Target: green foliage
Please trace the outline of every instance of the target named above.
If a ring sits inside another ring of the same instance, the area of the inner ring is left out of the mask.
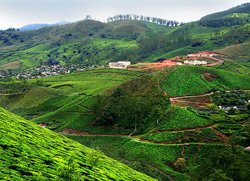
[[[193,95],[206,93],[214,91],[220,91],[234,89],[249,89],[249,84],[250,78],[247,76],[225,71],[219,70],[213,68],[209,68],[194,66],[179,66],[171,72],[161,84],[164,90],[171,96],[178,96]],[[203,73],[210,73],[216,77],[211,81],[205,79]]]
[[[221,179],[219,180],[247,180],[249,176],[249,153],[244,152],[242,149],[238,148],[232,149],[229,147],[225,148],[218,149],[216,153],[210,152],[202,152],[202,153],[197,160],[195,164],[196,164],[197,172],[195,173],[193,177],[196,177],[198,181],[199,180],[205,178],[207,178],[207,180],[215,180],[219,178]]]
[[[94,125],[117,125],[124,128],[129,129],[135,128],[138,133],[144,131],[150,127],[152,127],[155,121],[159,122],[159,118],[161,120],[166,111],[169,101],[166,96],[164,96],[162,91],[157,87],[157,81],[154,77],[150,76],[145,76],[130,81],[123,84],[113,91],[110,95],[106,96],[99,96],[97,101],[93,109],[97,111],[95,111],[97,119]]]
[[[175,107],[171,107],[166,114],[164,118],[155,129],[158,130],[176,130],[180,129],[193,128],[207,125],[211,124],[211,121],[203,118],[198,115],[198,113],[188,110],[185,108]]]
[[[224,92],[217,92],[213,95],[212,96],[213,102],[217,105],[245,105],[250,99],[250,94],[248,92],[240,91],[234,90],[236,91]]]
[[[213,27],[230,26],[238,25],[243,24],[250,21],[250,15],[249,17],[250,9],[250,4],[248,3],[241,5],[230,9],[225,11],[220,12],[205,16],[206,17],[201,18],[201,19],[200,23],[205,26]],[[248,14],[248,16],[245,15]],[[244,15],[241,15],[242,14]]]
[[[119,160],[124,163],[137,170],[147,174],[159,180],[169,180],[169,175],[171,179],[182,180],[190,180],[189,176],[183,174],[176,171],[167,164],[173,162],[177,159],[177,158],[181,156],[181,146],[175,145],[159,145],[143,142],[137,141],[136,139],[123,137],[111,136],[106,137],[98,136],[97,137],[91,136],[70,136],[68,137],[92,148],[98,148],[104,153],[112,158]]]
[[[201,128],[203,129],[195,128],[198,130],[183,130],[169,131],[157,132],[157,130],[154,132],[150,132],[142,136],[143,139],[145,140],[152,141],[156,143],[178,143],[195,142],[199,143],[203,142],[207,143],[216,142],[220,142],[216,135],[216,131],[210,128]]]
[[[65,75],[61,76],[43,78],[38,80],[38,79],[29,80],[28,84],[30,88],[22,91],[20,82],[8,83],[4,82],[0,84],[1,89],[3,89],[4,93],[11,93],[15,90],[16,95],[6,94],[0,96],[0,103],[2,106],[27,118],[32,119],[39,123],[46,123],[49,128],[60,130],[67,128],[81,130],[85,129],[91,132],[96,129],[99,130],[108,131],[94,126],[90,123],[95,119],[94,112],[91,108],[100,93],[100,97],[103,93],[103,92],[131,79],[144,74],[139,72],[133,72],[124,70],[105,69],[101,70],[97,70]]]
[[[101,180],[153,180],[153,179],[101,154],[63,136],[53,132],[45,128],[42,128],[32,123],[1,108],[0,109],[0,171],[0,179],[3,180],[93,180],[97,178]],[[98,158],[98,164],[93,162],[93,158]]]

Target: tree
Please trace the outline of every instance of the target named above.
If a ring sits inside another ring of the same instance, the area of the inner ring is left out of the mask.
[[[186,170],[186,159],[184,158],[177,158],[177,159],[174,163],[174,165],[175,169],[182,172]]]
[[[85,20],[92,20],[92,17],[89,15],[88,14],[85,18]]]

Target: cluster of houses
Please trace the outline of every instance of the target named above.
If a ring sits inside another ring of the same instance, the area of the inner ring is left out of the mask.
[[[214,58],[219,56],[220,55],[213,52],[203,51],[201,52],[189,54],[187,56],[188,60],[184,61],[184,64],[187,65],[206,65],[209,63],[206,61],[201,61],[197,59],[202,58]]]
[[[225,105],[221,105],[223,106],[219,106],[220,109],[227,113],[229,112],[229,110],[233,109],[237,111],[243,111],[243,112],[247,111],[247,107],[244,105],[233,105],[229,106]]]
[[[130,64],[131,66],[131,62],[129,61],[119,61],[117,62],[110,62],[109,64],[109,68],[126,69]]]
[[[68,66],[56,65],[46,66],[44,65],[40,67],[33,69],[23,71],[19,73],[16,77],[18,79],[29,79],[45,77],[51,76],[55,76],[64,74],[68,74],[77,71],[84,71],[92,69],[94,69],[98,66],[87,66],[82,64],[76,65],[78,64],[73,64]]]

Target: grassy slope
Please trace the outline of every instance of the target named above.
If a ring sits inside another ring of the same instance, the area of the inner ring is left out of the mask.
[[[76,129],[87,129],[91,130],[90,124],[94,119],[92,111],[88,109],[95,101],[97,95],[122,83],[139,76],[143,73],[120,70],[106,69],[108,70],[98,70],[79,73],[46,78],[42,79],[43,86],[36,86],[36,80],[27,81],[31,86],[30,90],[26,91],[14,96],[12,95],[0,95],[1,105],[18,114],[30,119],[33,118],[37,122],[47,123],[50,128],[57,129],[69,128]],[[98,132],[103,129],[96,128]],[[38,101],[34,101],[35,98]]]
[[[159,123],[159,125],[154,129],[157,130],[169,130],[193,128],[208,125],[212,123],[210,121],[200,117],[195,113],[184,108],[176,107],[171,107],[168,111],[163,121]]]
[[[72,139],[95,149],[99,149],[109,156],[117,159],[135,169],[148,174],[160,180],[169,180],[169,178],[173,178],[177,180],[189,180],[189,176],[179,173],[167,165],[167,163],[174,162],[176,158],[181,157],[181,153],[182,149],[181,146],[175,145],[159,145],[143,142],[139,142],[135,140],[132,140],[128,138],[116,137],[92,137],[84,136],[86,137],[76,136],[68,136]]]
[[[171,96],[180,96],[200,94],[206,93],[217,90],[243,89],[248,89],[250,88],[248,83],[250,79],[247,75],[241,75],[227,71],[219,70],[212,68],[199,67],[191,66],[179,66],[172,71],[165,79],[161,84],[164,90]],[[209,73],[214,75],[217,77],[211,81],[206,80],[203,76],[204,73]]]
[[[250,61],[250,51],[249,53],[250,46],[250,42],[244,42],[246,43],[237,44],[229,46],[219,50],[217,50],[217,52],[230,58],[237,62],[245,62]]]
[[[95,151],[90,149],[51,131],[50,130],[41,128],[34,124],[1,108],[0,109],[0,156],[0,180],[56,180],[61,178],[68,179],[70,177],[62,177],[69,173],[72,180],[92,180],[96,179],[105,180],[153,180],[152,178],[135,171],[130,168]]]

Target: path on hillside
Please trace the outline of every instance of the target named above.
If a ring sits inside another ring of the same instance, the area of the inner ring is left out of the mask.
[[[18,95],[23,94],[21,92],[19,93],[0,93],[0,96],[7,96]]]
[[[215,92],[211,92],[209,93],[204,94],[189,96],[173,97],[171,97],[169,98],[172,105],[178,105],[180,104],[187,105],[204,106],[207,104],[211,103],[212,102],[210,97],[209,96],[213,95],[214,93]],[[206,100],[200,101],[196,99],[202,98],[206,98],[205,97],[209,97],[209,99],[209,100],[204,101]]]
[[[210,125],[212,124],[209,125],[201,126],[193,128],[186,128],[176,129],[162,130],[154,130],[151,132],[156,133],[170,132],[174,132],[189,131],[196,131],[200,129],[210,128],[213,129],[216,127],[216,124],[214,124]]]
[[[148,144],[165,145],[171,145],[169,146],[176,145],[185,146],[197,144],[208,144],[208,143],[200,142],[195,143],[197,142],[191,143],[193,142],[186,143],[182,143],[164,142],[158,142],[150,140],[145,140],[136,136],[132,136],[125,134],[93,134],[81,131],[70,129],[64,129],[63,132],[60,132],[64,135],[74,136],[93,137],[119,137],[128,138],[134,141]],[[225,135],[224,135],[215,129],[215,125],[206,125],[208,126],[204,126],[193,128],[187,128],[176,130],[175,131],[175,132],[182,131],[198,131],[199,129],[210,128],[216,131],[220,137],[225,138]],[[158,130],[160,132],[172,132],[175,130],[166,130],[162,131]],[[210,144],[219,144],[217,143],[209,143]],[[156,131],[157,133],[157,130]]]
[[[216,62],[204,65],[201,65],[207,67],[211,67],[219,65],[224,63],[224,60],[222,59],[217,58],[213,57],[210,57],[208,58],[216,61],[218,62]]]
[[[197,98],[201,97],[210,96],[214,94],[214,92],[210,92],[210,93],[201,94],[189,96],[185,96],[175,97],[170,97],[170,100],[173,100],[187,98]]]

